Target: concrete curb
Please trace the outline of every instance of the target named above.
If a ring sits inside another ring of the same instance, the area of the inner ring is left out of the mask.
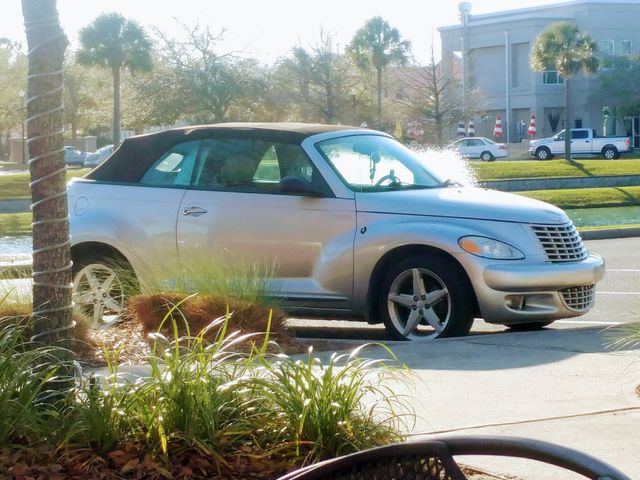
[[[580,235],[583,240],[587,240],[610,239],[621,238],[640,237],[640,227],[633,227],[631,228],[609,229],[595,230],[591,230],[579,231]]]

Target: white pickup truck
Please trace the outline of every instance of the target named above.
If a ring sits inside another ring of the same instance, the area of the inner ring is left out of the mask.
[[[598,137],[593,129],[581,128],[571,129],[571,154],[579,156],[602,156],[606,159],[618,159],[622,153],[628,153],[633,151],[629,137]],[[540,160],[547,160],[553,158],[554,155],[564,155],[565,147],[564,137],[565,131],[563,130],[552,137],[534,140],[530,141],[529,153],[536,158]]]

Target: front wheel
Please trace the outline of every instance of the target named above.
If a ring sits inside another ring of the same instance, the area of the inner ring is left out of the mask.
[[[619,157],[618,150],[613,147],[607,147],[603,150],[602,154],[605,159],[610,160],[615,159]]]
[[[452,265],[451,261],[439,256],[427,255],[416,255],[401,261],[388,271],[382,284],[378,308],[389,335],[397,340],[425,340],[443,337],[463,336],[469,333],[474,318],[473,311],[474,300],[473,293],[465,280],[465,273],[456,265]]]
[[[95,328],[104,325],[109,325],[119,320],[124,311],[126,301],[130,295],[138,290],[138,283],[131,267],[126,260],[100,255],[87,255],[74,261],[73,272],[73,290],[72,296],[75,305],[88,320],[90,327]]]

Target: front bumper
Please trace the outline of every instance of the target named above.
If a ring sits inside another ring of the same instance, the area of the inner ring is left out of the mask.
[[[482,316],[487,322],[508,324],[535,321],[551,321],[557,319],[578,316],[587,312],[592,307],[595,294],[595,285],[605,274],[605,261],[600,257],[591,253],[587,258],[579,262],[553,263],[546,262],[537,264],[523,263],[503,263],[486,265],[482,272],[482,282],[475,282],[474,286]]]

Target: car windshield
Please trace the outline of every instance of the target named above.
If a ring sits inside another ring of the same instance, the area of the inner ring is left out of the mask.
[[[426,165],[410,150],[391,138],[379,135],[365,135],[361,134],[330,139],[316,143],[316,147],[350,188],[357,191],[384,191],[398,189],[435,188],[450,186],[428,169]]]

